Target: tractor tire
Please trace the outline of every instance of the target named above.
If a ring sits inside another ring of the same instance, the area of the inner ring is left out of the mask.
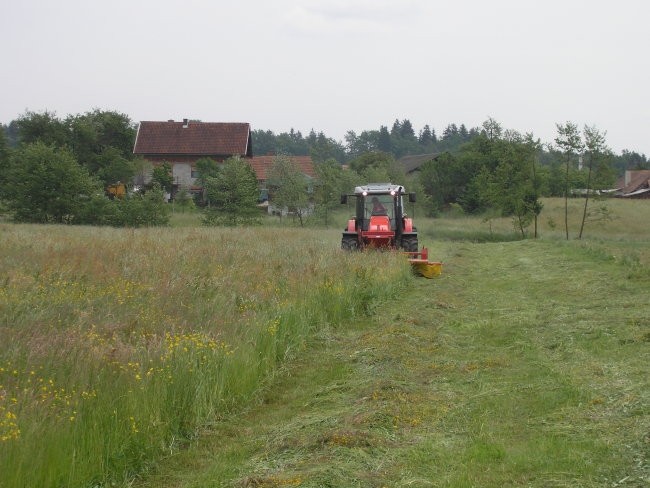
[[[418,252],[418,236],[406,236],[402,237],[401,244],[402,249],[407,252]]]
[[[346,250],[353,251],[358,250],[359,246],[358,245],[358,241],[356,236],[343,236],[342,238],[341,245],[341,249]]]

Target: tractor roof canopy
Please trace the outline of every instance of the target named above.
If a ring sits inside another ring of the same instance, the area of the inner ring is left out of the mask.
[[[355,195],[382,194],[390,194],[392,191],[395,194],[404,194],[405,190],[403,186],[399,185],[395,185],[390,183],[372,183],[362,186],[355,187]]]

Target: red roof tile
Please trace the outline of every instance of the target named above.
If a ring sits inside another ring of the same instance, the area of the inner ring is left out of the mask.
[[[186,155],[225,156],[237,155],[244,156],[252,156],[250,123],[228,123],[194,122],[189,123],[169,121],[165,122],[147,121],[141,121],[139,127],[134,148],[134,154],[147,155]]]
[[[248,160],[249,163],[255,171],[258,180],[267,180],[267,172],[271,167],[276,156],[268,155],[266,156],[256,156]],[[313,178],[316,175],[313,162],[310,156],[285,156],[293,162],[302,173]]]

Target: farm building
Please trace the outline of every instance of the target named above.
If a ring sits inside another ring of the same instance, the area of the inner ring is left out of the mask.
[[[622,198],[650,199],[650,170],[626,170],[624,177],[617,186],[620,189],[616,192],[615,196]]]
[[[430,153],[428,154],[408,155],[400,158],[397,162],[398,166],[403,168],[406,174],[412,174],[420,170],[421,166],[425,163],[429,161],[434,160],[441,154],[437,153]]]
[[[155,121],[142,121],[139,126],[133,152],[155,166],[166,162],[171,165],[174,184],[174,192],[183,188],[195,193],[203,191],[198,182],[198,173],[194,165],[199,159],[208,157],[218,162],[222,162],[231,157],[238,156],[248,161],[256,174],[259,186],[263,193],[266,186],[267,173],[274,161],[274,156],[253,156],[252,143],[252,132],[249,123],[221,123],[192,121],[186,119],[178,122],[171,120],[165,122]],[[314,165],[310,156],[288,156],[298,169],[309,178],[315,177]],[[151,178],[148,174],[144,179]]]
[[[165,122],[151,121],[142,121],[139,126],[133,152],[154,165],[158,165],[166,162],[171,165],[175,189],[185,188],[194,191],[202,190],[197,185],[197,173],[194,165],[199,159],[208,157],[218,162],[222,162],[231,157],[236,156],[252,158],[252,141],[250,123],[227,123],[197,122],[186,119],[179,122],[169,120]]]

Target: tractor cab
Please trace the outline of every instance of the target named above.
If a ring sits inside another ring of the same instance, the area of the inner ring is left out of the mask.
[[[369,193],[365,191],[358,192],[360,193],[355,192],[357,200],[356,213],[356,220],[364,231],[369,229],[373,225],[377,225],[384,223],[394,230],[396,226],[396,216],[401,214],[402,202],[402,198],[400,194],[380,193]],[[357,187],[361,189],[367,187]]]

